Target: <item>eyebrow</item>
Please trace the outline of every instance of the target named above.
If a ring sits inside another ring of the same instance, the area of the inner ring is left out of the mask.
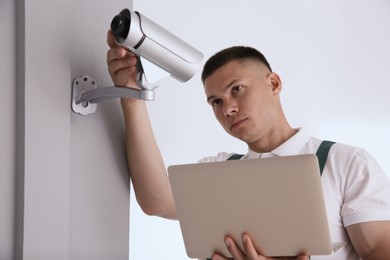
[[[237,79],[234,79],[236,80],[233,80],[228,84],[224,87],[224,91],[225,90],[229,89],[232,85],[234,85],[241,80]],[[216,96],[212,95],[208,97],[207,98],[207,102],[208,104],[210,100],[214,98],[216,98]]]

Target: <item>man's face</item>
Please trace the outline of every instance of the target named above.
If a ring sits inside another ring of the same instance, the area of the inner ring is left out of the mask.
[[[217,70],[205,80],[205,90],[208,103],[212,106],[215,116],[225,130],[231,135],[242,140],[248,144],[254,143],[258,141],[262,138],[267,138],[272,136],[272,130],[277,122],[280,110],[279,95],[281,84],[278,76],[270,71],[262,64],[258,62],[250,60],[240,60],[238,61],[232,61]]]

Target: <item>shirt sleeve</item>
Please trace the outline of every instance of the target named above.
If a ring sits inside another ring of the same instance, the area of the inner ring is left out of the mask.
[[[359,148],[350,153],[349,158],[345,158],[347,163],[344,165],[349,169],[345,169],[347,173],[344,180],[345,188],[343,196],[343,201],[341,211],[341,215],[345,227],[353,224],[371,221],[390,220],[390,180],[372,156],[363,149]]]

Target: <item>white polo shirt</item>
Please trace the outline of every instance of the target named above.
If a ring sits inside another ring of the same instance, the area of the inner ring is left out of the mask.
[[[357,223],[373,221],[390,220],[390,183],[389,179],[372,156],[362,148],[354,147],[346,144],[336,143],[331,148],[322,175],[322,182],[332,242],[347,242],[348,244],[334,254],[326,256],[311,256],[312,260],[322,259],[331,260],[344,260],[360,259],[353,247],[348,237],[345,227]],[[300,154],[315,154],[322,140],[311,137],[301,128],[296,134],[278,147],[269,153],[260,154],[250,150],[240,159],[248,159],[295,155]],[[199,162],[226,161],[233,153],[222,152],[214,156],[202,158]]]

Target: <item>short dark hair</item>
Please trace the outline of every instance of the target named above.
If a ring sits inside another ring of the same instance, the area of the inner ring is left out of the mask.
[[[203,71],[201,77],[203,84],[205,83],[205,79],[212,74],[218,69],[226,64],[231,61],[245,59],[250,59],[254,60],[259,61],[265,65],[270,71],[272,71],[271,67],[265,57],[261,52],[254,48],[246,46],[234,46],[222,50],[210,57],[203,67]]]

